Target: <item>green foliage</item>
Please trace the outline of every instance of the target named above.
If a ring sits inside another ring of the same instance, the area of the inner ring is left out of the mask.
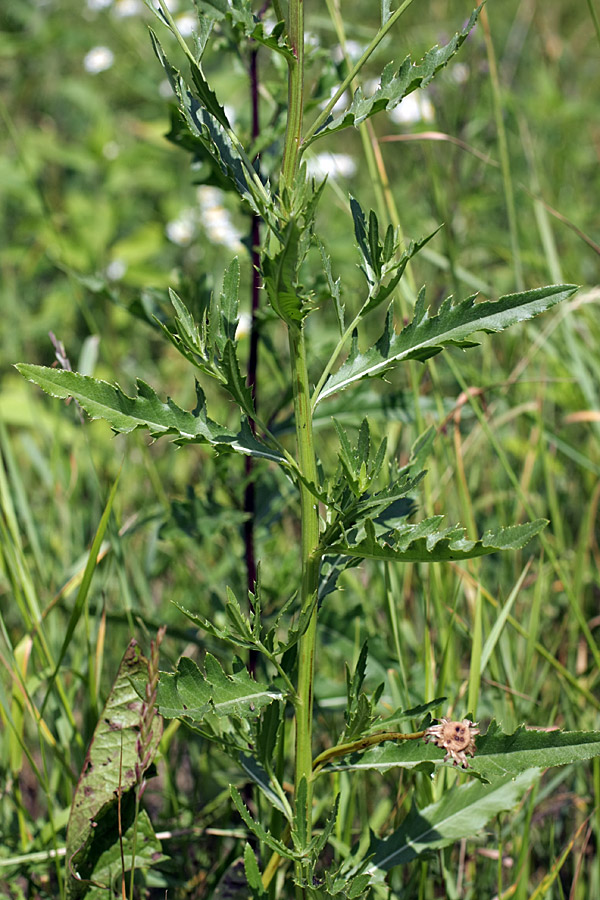
[[[411,360],[425,361],[441,352],[445,347],[454,346],[464,349],[476,346],[469,338],[478,331],[489,333],[499,332],[516,323],[531,318],[572,295],[578,289],[572,285],[553,285],[547,287],[501,297],[496,301],[486,301],[476,304],[474,295],[453,305],[451,297],[447,298],[436,315],[431,315],[425,304],[425,289],[421,290],[415,307],[413,321],[399,333],[394,332],[391,313],[387,316],[385,330],[374,346],[363,353],[359,352],[357,335],[353,337],[352,348],[347,360],[328,380],[318,396],[317,402],[367,378],[383,375],[400,362]]]
[[[425,87],[456,53],[474,27],[481,7],[472,13],[465,28],[454,36],[450,42],[443,47],[435,46],[427,52],[421,63],[415,64],[408,55],[396,72],[392,61],[386,65],[381,75],[379,86],[372,96],[366,98],[360,88],[355,92],[351,105],[339,115],[329,117],[326,123],[307,142],[307,146],[324,135],[353,126],[357,126],[370,117],[383,110],[391,110],[400,104],[404,97],[421,87]]]
[[[153,760],[162,734],[162,720],[156,716],[147,755],[140,757],[139,736],[144,713],[142,702],[132,686],[132,680],[145,684],[148,679],[148,662],[133,639],[125,654],[92,738],[72,802],[66,841],[67,875],[67,897],[100,896],[97,885],[89,882],[110,883],[121,870],[119,842],[115,842],[119,806],[122,814],[124,851],[130,861],[134,853],[137,868],[151,867],[163,859],[160,844],[145,813],[137,819],[138,842],[135,838],[136,828],[133,805],[133,789]]]
[[[26,874],[30,895],[97,896],[134,891],[131,869],[144,887],[223,897],[241,872],[243,897],[357,898],[459,896],[451,880],[458,849],[497,817],[499,856],[510,841],[516,900],[523,900],[541,867],[558,872],[550,846],[573,846],[571,827],[587,798],[599,799],[594,534],[599,464],[595,437],[598,327],[590,294],[576,307],[571,281],[594,277],[570,234],[555,241],[542,201],[518,207],[525,278],[513,234],[509,260],[482,73],[495,71],[476,30],[465,59],[472,75],[457,88],[459,70],[446,67],[474,27],[479,9],[447,45],[383,66],[387,30],[407,11],[399,41],[431,43],[431,27],[407,4],[360,9],[361,23],[350,31],[331,6],[341,58],[331,51],[331,30],[315,18],[315,46],[302,55],[302,2],[290,0],[285,21],[273,23],[246,0],[196,0],[199,24],[187,46],[183,18],[155,10],[161,29],[144,58],[136,22],[117,24],[125,66],[113,81],[68,74],[79,29],[68,29],[69,48],[56,72],[31,58],[17,79],[37,84],[32,130],[21,149],[29,183],[13,158],[0,178],[7,209],[5,231],[26,234],[28,253],[7,241],[0,251],[10,358],[41,358],[49,326],[81,353],[73,360],[54,342],[61,369],[20,363],[18,371],[49,394],[77,404],[49,407],[7,375],[0,422],[0,592],[12,599],[0,616],[8,687],[0,682],[7,798],[1,812],[2,870]],[[506,127],[525,152],[513,155],[517,179],[536,185],[535,154],[526,142],[529,119],[543,132],[544,188],[565,183],[550,151],[577,130],[532,63],[531,46],[511,60],[523,22],[501,12],[504,44]],[[140,703],[147,681],[142,655],[122,666],[100,719],[97,700],[127,633],[170,621],[169,671],[161,673],[155,702],[169,723],[161,744],[161,798],[150,807],[173,837],[167,845],[176,865],[162,875],[163,852],[141,800],[140,779],[158,748],[160,719],[140,760]],[[380,728],[428,728],[431,714],[461,709],[465,696],[477,720],[502,722],[477,739],[475,756],[464,773],[443,762],[444,750],[410,735],[386,739]],[[435,77],[436,138],[461,134],[453,148],[408,165],[425,138],[385,116]],[[181,206],[180,151],[191,154],[193,181],[216,191],[216,208],[193,212],[194,234],[168,245],[162,231]],[[353,177],[351,197],[337,179],[309,175],[314,141],[353,153],[359,129],[367,161]],[[53,15],[9,3],[12,29],[6,38],[9,59],[41,34],[51,47]],[[498,868],[467,846],[465,895],[504,895]],[[56,860],[49,889],[37,878],[38,852],[60,848],[77,770],[64,873]],[[249,235],[227,250],[207,237],[217,208]],[[163,155],[164,112],[152,100],[163,72],[172,90],[170,159]],[[544,802],[561,778],[581,804],[544,818]],[[537,82],[547,92],[545,121],[517,91]],[[476,333],[496,333],[522,322],[509,336],[474,350]],[[129,437],[126,443],[84,422],[83,411]],[[496,301],[460,300],[463,282],[487,298],[516,288]],[[95,27],[115,26],[116,9],[102,13],[88,6]],[[27,293],[37,278],[46,298],[32,316]],[[457,25],[432,5],[437,29],[450,35]],[[591,854],[582,858],[589,880],[591,896],[598,882]],[[348,86],[355,93],[340,115],[331,106]],[[525,369],[535,352],[541,382],[533,387]],[[137,386],[133,397],[111,382],[117,372]],[[121,251],[129,268],[117,279],[108,270]],[[262,130],[244,92],[248,82],[261,109]],[[378,143],[391,127],[413,144]],[[114,484],[108,504],[98,502],[98,480]],[[244,334],[249,292],[253,299],[250,341]],[[563,302],[538,329],[529,320]],[[551,718],[562,731],[534,731],[518,723],[547,726]],[[376,213],[354,199],[372,191]],[[41,800],[22,795],[34,776]],[[86,137],[76,152],[70,143],[73,128]],[[354,38],[361,40],[361,62],[353,67]],[[307,130],[301,114],[323,111]],[[358,83],[381,72],[374,91]],[[526,565],[521,550],[534,537],[533,551]],[[167,434],[183,451],[154,440]],[[25,257],[19,292],[11,288]],[[465,141],[486,150],[464,155]],[[112,122],[121,101],[128,115]]]
[[[158,690],[158,704],[161,714],[167,718],[181,717],[201,723],[208,712],[214,712],[218,717],[227,716],[246,718],[257,716],[262,708],[281,698],[281,693],[267,684],[257,682],[250,677],[246,669],[242,668],[230,676],[225,673],[219,663],[211,654],[206,654],[204,675],[192,659],[181,657],[175,674],[162,673]]]
[[[491,786],[475,782],[450,788],[439,801],[419,810],[414,805],[402,825],[389,837],[383,840],[374,839],[369,849],[371,854],[370,868],[373,873],[377,870],[388,871],[394,867],[408,862],[424,853],[444,847],[470,835],[479,833],[494,816],[515,806],[526,791],[539,779],[540,769],[526,769],[515,777],[511,776],[495,781]]]

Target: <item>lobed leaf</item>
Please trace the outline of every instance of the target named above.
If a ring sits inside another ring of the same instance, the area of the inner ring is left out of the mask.
[[[540,519],[522,525],[510,526],[487,532],[480,540],[471,540],[464,537],[464,528],[456,526],[440,531],[436,530],[443,517],[436,515],[416,524],[402,524],[378,537],[374,521],[368,518],[360,529],[354,542],[350,532],[344,541],[338,541],[327,546],[324,550],[325,555],[338,555],[360,559],[369,558],[401,562],[435,562],[471,559],[490,554],[500,550],[519,549],[546,526],[548,520]]]
[[[360,86],[355,93],[351,105],[339,115],[330,117],[320,130],[305,142],[305,148],[322,136],[359,124],[384,109],[390,111],[400,104],[403,98],[418,88],[425,87],[456,53],[474,26],[481,7],[472,13],[466,27],[454,36],[448,44],[442,47],[436,45],[427,52],[420,63],[414,64],[408,55],[397,71],[394,71],[394,64],[390,62],[383,70],[378,88],[372,96],[366,98]],[[387,14],[382,10],[382,16]]]
[[[52,396],[64,399],[72,396],[92,418],[104,418],[116,432],[128,433],[138,428],[146,428],[154,438],[169,434],[176,435],[176,443],[208,443],[220,452],[231,450],[281,463],[287,464],[282,454],[262,443],[252,432],[246,419],[242,419],[240,431],[236,434],[229,432],[207,416],[203,391],[197,386],[197,407],[191,412],[182,409],[169,397],[166,402],[161,401],[153,388],[137,378],[137,395],[133,397],[126,395],[119,386],[75,372],[27,364],[17,364],[16,368],[26,378],[36,384]]]
[[[251,718],[258,715],[261,709],[276,700],[284,699],[282,693],[268,684],[257,682],[243,669],[230,676],[225,673],[217,660],[211,654],[206,653],[204,675],[194,661],[186,657],[180,659],[175,673],[161,673],[157,696],[158,709],[165,718],[187,718],[195,722],[201,722],[208,712],[213,711],[218,716],[234,716],[240,718]]]
[[[449,346],[464,348],[476,346],[469,338],[476,332],[494,333],[502,331],[514,324],[532,318],[572,295],[578,288],[574,285],[552,285],[528,291],[504,296],[495,301],[474,302],[476,294],[453,305],[451,297],[444,301],[437,315],[431,315],[425,304],[424,289],[420,293],[415,307],[413,321],[399,333],[393,331],[390,311],[384,331],[376,345],[361,354],[358,348],[358,338],[354,336],[350,354],[337,372],[330,376],[319,395],[317,402],[367,378],[381,376],[400,362],[415,359],[423,362]]]
[[[237,810],[249,830],[264,843],[281,856],[290,859],[298,859],[299,855],[273,836],[269,831],[265,830],[261,824],[252,818],[237,789],[232,784],[230,787],[230,793]]]

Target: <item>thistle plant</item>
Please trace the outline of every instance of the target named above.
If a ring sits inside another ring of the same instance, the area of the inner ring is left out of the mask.
[[[229,754],[263,797],[256,816],[232,785],[232,802],[249,833],[244,855],[247,897],[396,897],[390,873],[416,857],[476,832],[494,815],[513,806],[545,767],[600,755],[600,734],[542,734],[524,729],[508,737],[493,723],[483,735],[471,719],[444,715],[436,726],[430,715],[448,712],[441,697],[384,718],[380,688],[369,694],[363,689],[369,653],[365,644],[355,668],[346,672],[347,701],[343,726],[324,749],[324,735],[317,733],[313,708],[320,613],[346,570],[370,559],[389,565],[457,562],[521,548],[547,524],[541,519],[489,530],[478,539],[437,515],[418,518],[416,497],[436,433],[432,426],[415,439],[409,458],[401,464],[365,417],[353,436],[335,417],[325,439],[313,424],[335,401],[338,411],[352,408],[352,392],[404,365],[407,372],[446,350],[475,348],[477,333],[494,334],[542,313],[574,294],[575,285],[551,285],[487,300],[446,298],[434,312],[428,305],[425,287],[418,291],[403,327],[398,300],[412,295],[406,280],[411,262],[434,234],[405,242],[399,229],[352,197],[348,197],[349,222],[364,283],[358,303],[337,276],[318,217],[327,183],[308,177],[304,154],[334,133],[359,126],[429,83],[459,50],[478,20],[479,9],[445,46],[434,46],[421,60],[389,61],[370,96],[359,85],[342,113],[333,110],[413,0],[406,0],[394,11],[383,2],[380,28],[321,108],[306,92],[303,0],[290,0],[285,19],[274,1],[277,24],[269,26],[247,0],[198,0],[198,29],[191,48],[181,36],[165,2],[160,0],[159,27],[176,39],[188,74],[183,74],[163,48],[164,38],[151,30],[152,45],[174,92],[170,139],[191,153],[205,180],[234,194],[253,219],[252,260],[260,276],[263,320],[254,319],[255,335],[285,332],[288,352],[277,360],[287,386],[281,403],[265,415],[255,359],[245,373],[239,338],[241,260],[234,258],[223,272],[222,285],[198,310],[172,289],[172,317],[156,323],[167,341],[185,358],[196,381],[196,407],[189,412],[139,379],[134,397],[112,384],[74,372],[20,364],[20,373],[57,398],[73,397],[90,416],[107,420],[117,433],[143,429],[154,438],[169,436],[177,445],[206,444],[219,459],[237,453],[252,461],[250,475],[260,493],[261,472],[275,469],[298,498],[299,540],[297,580],[275,610],[266,613],[261,578],[277,561],[264,556],[242,599],[229,588],[223,617],[210,617],[194,607],[194,598],[178,606],[190,621],[224,648],[221,660],[207,651],[201,669],[192,658],[181,657],[174,672],[161,672],[155,699],[162,718],[178,719]],[[273,56],[287,65],[287,102],[264,142],[238,134],[205,75],[202,59],[211,41],[219,39],[245,58]],[[370,839],[366,827],[353,851],[335,832],[340,803],[339,773],[355,769],[376,779],[387,770],[405,771],[414,800],[411,810],[390,835]],[[203,385],[220,390],[237,410],[239,423],[229,428],[210,415]],[[470,781],[452,784],[441,799],[432,796],[429,777],[456,764],[469,768]],[[333,315],[338,333],[325,361],[311,354],[311,336]],[[145,768],[149,763],[151,731],[140,737]],[[290,406],[294,441],[288,441],[283,424]],[[383,317],[378,339],[367,339]],[[154,709],[154,685],[148,702]]]

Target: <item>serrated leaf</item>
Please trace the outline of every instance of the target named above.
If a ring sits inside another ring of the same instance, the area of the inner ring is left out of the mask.
[[[251,390],[241,373],[235,345],[232,340],[227,340],[223,350],[223,354],[217,365],[224,379],[223,385],[245,413],[252,418],[255,414],[254,403]]]
[[[321,834],[317,837],[313,839],[314,851],[317,856],[323,851],[335,826],[337,818],[341,796],[339,792],[336,796],[331,814],[328,818]]]
[[[266,897],[267,893],[264,888],[258,864],[252,847],[246,842],[244,853],[244,867],[248,884],[252,892],[254,898]]]
[[[273,214],[273,204],[266,184],[261,183],[258,174],[244,155],[241,145],[231,130],[224,111],[206,82],[199,65],[192,66],[192,76],[199,100],[191,91],[177,70],[170,64],[156,36],[151,32],[153,47],[165,71],[179,103],[179,110],[193,138],[197,139],[210,155],[224,177],[256,214],[260,215],[277,231],[277,224]],[[179,128],[178,138],[186,139]]]
[[[286,460],[279,452],[268,447],[253,435],[247,421],[243,417],[240,431],[235,435],[207,417],[203,392],[197,387],[197,406],[193,412],[183,410],[169,397],[165,403],[161,401],[153,388],[139,378],[136,384],[138,394],[132,398],[126,395],[119,386],[78,373],[27,364],[17,364],[16,368],[26,378],[36,384],[52,396],[64,399],[72,396],[91,417],[105,419],[116,432],[128,433],[138,428],[146,428],[155,439],[163,435],[177,435],[176,443],[208,443],[220,451],[231,450],[285,464]]]
[[[469,770],[492,783],[509,777],[513,778],[526,770],[568,764],[600,756],[600,732],[547,732],[520,728],[512,734],[504,734],[495,725],[491,725],[487,733],[475,739],[476,749],[475,756],[469,760]],[[439,765],[444,765],[445,750],[432,744],[419,741],[387,741],[365,751],[337,761],[333,764],[334,768],[353,770],[373,770],[385,772],[393,768],[412,768],[424,761],[432,761]]]
[[[540,519],[523,525],[511,526],[488,532],[479,540],[469,540],[464,537],[464,529],[456,526],[438,532],[437,528],[442,517],[434,516],[419,523],[401,525],[380,539],[376,535],[375,526],[371,520],[366,520],[364,529],[366,536],[355,543],[335,542],[323,551],[328,555],[340,555],[363,559],[370,558],[403,562],[429,562],[452,561],[476,558],[502,550],[519,549],[546,526],[548,520]]]
[[[272,257],[265,255],[262,261],[262,270],[265,286],[272,306],[279,317],[289,325],[296,324],[304,319],[305,312],[298,282],[298,269],[301,261],[300,252],[301,228],[295,219],[291,219],[285,227],[283,234],[280,248],[276,254]]]
[[[324,135],[338,131],[351,126],[355,127],[378,112],[385,109],[390,111],[400,104],[401,100],[419,87],[425,87],[456,53],[474,26],[480,8],[473,12],[465,28],[454,36],[448,44],[442,47],[436,45],[427,52],[420,63],[414,64],[409,55],[395,72],[394,64],[390,63],[384,68],[378,88],[372,96],[365,98],[362,88],[358,88],[354,95],[351,105],[339,115],[330,117],[320,130],[306,141],[305,148]]]
[[[453,787],[444,794],[441,800],[420,810],[413,806],[406,819],[393,835],[383,840],[373,839],[368,852],[373,853],[368,871],[374,873],[377,869],[386,871],[414,859],[422,853],[440,848],[480,833],[489,820],[499,813],[512,808],[518,803],[525,791],[540,778],[540,769],[526,769],[515,778],[507,777],[491,785],[478,782]]]
[[[186,657],[180,659],[175,673],[160,673],[157,701],[160,712],[166,718],[187,718],[200,723],[209,710],[220,717],[231,716],[242,718],[251,718],[258,715],[261,709],[272,702],[283,698],[281,691],[264,683],[256,682],[244,668],[233,675],[226,675],[216,658],[207,652],[205,659],[205,675],[194,661]]]
[[[505,734],[490,727],[487,734],[476,738],[477,751],[474,759],[469,761],[469,767],[491,781],[509,775],[513,776],[529,767],[538,767],[543,768],[568,764],[600,756],[600,732],[571,732],[557,731],[547,732],[520,728],[512,734]]]
[[[268,846],[282,857],[290,859],[299,859],[297,854],[280,841],[273,837],[271,833],[264,829],[260,823],[253,819],[245,805],[237,789],[232,784],[230,787],[230,793],[236,808],[245,824],[252,833]]]
[[[342,335],[345,329],[344,320],[345,306],[341,299],[340,278],[334,280],[331,269],[331,258],[327,253],[324,245],[317,235],[315,238],[321,257],[322,265],[330,295],[334,302],[339,331]]]
[[[253,29],[248,36],[265,47],[280,54],[286,59],[290,61],[295,61],[295,55],[287,39],[287,33],[285,24],[283,21],[276,23],[270,32],[267,32],[263,22],[255,19],[255,24]]]
[[[107,849],[101,839],[102,850],[98,850],[98,841],[103,830],[96,830],[96,823],[111,816],[117,805],[117,797],[120,791],[124,794],[137,783],[136,768],[140,766],[138,742],[143,711],[143,703],[132,685],[132,678],[145,685],[148,678],[148,664],[136,641],[132,639],[125,653],[89,746],[84,765],[72,802],[67,832],[66,850],[70,873],[67,886],[71,896],[79,896],[78,882],[71,874],[71,870],[78,870],[83,877],[89,878],[98,853]],[[162,719],[157,715],[154,721],[146,768],[152,761],[162,734]],[[90,858],[94,845],[94,864]]]
[[[229,628],[222,628],[218,626],[213,622],[187,609],[175,601],[171,602],[187,617],[193,622],[208,633],[232,645],[249,649],[255,647],[255,641],[238,633],[233,633]]]
[[[419,295],[412,322],[399,333],[393,331],[389,316],[384,331],[377,344],[364,353],[359,352],[357,340],[353,341],[351,352],[345,363],[328,380],[318,398],[318,402],[366,378],[380,376],[400,362],[413,359],[423,361],[437,354],[447,346],[470,347],[477,345],[467,339],[473,334],[479,332],[492,333],[501,331],[519,322],[532,318],[572,295],[578,288],[573,285],[552,285],[528,291],[504,296],[496,301],[485,301],[475,304],[475,295],[453,305],[449,297],[442,305],[437,315],[431,315],[425,305],[424,290]]]
[[[199,98],[208,113],[224,128],[229,128],[229,123],[224,109],[219,103],[214,92],[212,90],[205,79],[198,61],[194,64],[191,64],[192,76]],[[171,80],[175,71],[170,64],[154,31],[150,28],[150,36],[154,51],[159,61],[167,73]]]

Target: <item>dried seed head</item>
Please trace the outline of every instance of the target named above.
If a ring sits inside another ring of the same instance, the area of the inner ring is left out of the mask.
[[[460,721],[455,721],[443,716],[437,724],[426,729],[424,736],[425,743],[432,742],[447,751],[443,761],[452,759],[454,765],[460,765],[468,769],[467,754],[473,758],[476,750],[474,737],[481,733],[476,724],[467,719]]]

